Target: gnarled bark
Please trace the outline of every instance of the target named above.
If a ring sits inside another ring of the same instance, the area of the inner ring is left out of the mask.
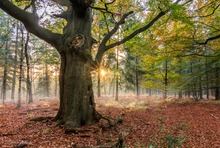
[[[85,124],[92,124],[99,120],[99,119],[95,111],[94,95],[93,94],[91,74],[90,73],[92,69],[90,65],[91,55],[92,40],[91,33],[91,26],[92,22],[91,15],[91,10],[87,9],[83,14],[78,15],[78,10],[76,9],[69,8],[68,12],[73,14],[68,17],[68,23],[64,33],[63,40],[63,44],[60,48],[64,47],[63,49],[59,49],[61,58],[61,67],[59,80],[60,82],[60,105],[59,110],[55,118],[56,120],[60,120],[61,123],[64,123],[67,128],[73,128]]]

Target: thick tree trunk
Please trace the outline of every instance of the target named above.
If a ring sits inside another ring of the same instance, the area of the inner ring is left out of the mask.
[[[86,124],[90,124],[95,123],[98,119],[96,116],[94,99],[92,85],[92,81],[90,71],[91,73],[91,68],[83,61],[78,57],[77,56],[70,53],[61,53],[61,60],[60,83],[60,108],[56,118],[65,124],[67,128],[71,128],[76,127],[80,125]]]
[[[60,74],[59,78],[60,84],[60,105],[58,113],[54,119],[60,121],[60,123],[64,124],[66,128],[73,128],[85,124],[92,124],[98,121],[99,117],[95,110],[94,96],[93,91],[92,85],[91,70],[92,70],[90,62],[91,58],[91,48],[93,44],[91,34],[91,25],[92,21],[91,16],[91,11],[89,8],[81,13],[80,7],[74,7],[75,8],[67,10],[71,13],[68,19],[68,23],[64,31],[63,43],[58,50],[60,54],[61,58]],[[70,1],[76,5],[77,5],[77,1]]]

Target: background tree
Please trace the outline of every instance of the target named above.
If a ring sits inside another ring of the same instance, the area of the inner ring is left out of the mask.
[[[17,107],[15,108],[20,108],[21,104],[22,92],[22,81],[24,77],[23,70],[24,53],[24,40],[25,42],[24,35],[24,27],[22,24],[20,28],[21,36],[21,45],[19,59],[19,75],[18,90],[18,100]]]
[[[17,20],[15,24],[16,29],[15,36],[15,48],[14,52],[13,69],[12,84],[11,93],[11,99],[14,100],[15,95],[15,91],[16,81],[17,73],[18,57],[18,50],[19,44],[18,40],[19,36],[18,34],[19,28],[19,23]]]
[[[6,16],[2,17],[1,24],[0,23],[1,28],[1,32],[0,39],[1,39],[0,44],[0,56],[1,58],[0,63],[2,66],[3,67],[2,72],[3,75],[0,77],[2,77],[1,94],[1,98],[4,105],[4,100],[6,99],[7,95],[7,90],[9,90],[11,86],[10,85],[11,80],[10,69],[11,65],[13,62],[13,49],[12,44],[13,26],[13,22],[7,14]]]
[[[29,39],[30,37],[29,33],[27,32],[26,40],[25,42],[24,53],[26,61],[27,69],[26,73],[27,75],[26,81],[27,91],[28,103],[34,102],[33,101],[32,88],[32,84],[30,76],[30,62],[28,50]]]

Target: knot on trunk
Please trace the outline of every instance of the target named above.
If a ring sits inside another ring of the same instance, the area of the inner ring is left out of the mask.
[[[84,45],[85,39],[84,35],[80,34],[79,34],[74,37],[73,38],[69,45],[71,49],[72,48],[79,49]]]

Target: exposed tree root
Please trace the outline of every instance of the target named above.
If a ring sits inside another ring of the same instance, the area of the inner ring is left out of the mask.
[[[125,114],[123,114],[119,115],[116,119],[112,119],[104,116],[102,115],[94,109],[95,113],[95,116],[97,120],[98,121],[102,119],[106,120],[108,123],[108,127],[112,127],[117,125],[117,123],[121,123],[123,122],[123,118]],[[86,130],[88,129],[71,128],[66,128],[65,131],[66,134],[74,133],[85,132],[90,131],[90,129]],[[54,126],[60,126],[66,123],[63,122],[61,121],[59,122]]]
[[[122,123],[123,122],[123,118],[125,114],[122,114],[120,115],[115,119],[108,118],[102,115],[98,112],[95,110],[97,115],[101,118],[99,119],[103,119],[107,121],[109,126],[110,127],[114,126],[118,123]]]
[[[123,118],[124,114],[119,115],[116,119],[114,119],[108,118],[102,115],[95,110],[96,115],[97,119],[101,120],[102,119],[106,120],[108,123],[108,127],[111,127],[116,126],[117,123],[121,123],[123,120]],[[66,128],[65,130],[65,134],[69,134],[73,133],[77,134],[85,132],[96,132],[99,130],[89,129],[73,128]],[[60,124],[63,125],[61,124],[65,124],[61,122]],[[55,126],[60,126],[58,125],[57,125]]]
[[[55,127],[61,126],[64,125],[65,122],[62,120],[58,121],[57,122],[54,126]],[[53,118],[52,121],[54,121]]]

